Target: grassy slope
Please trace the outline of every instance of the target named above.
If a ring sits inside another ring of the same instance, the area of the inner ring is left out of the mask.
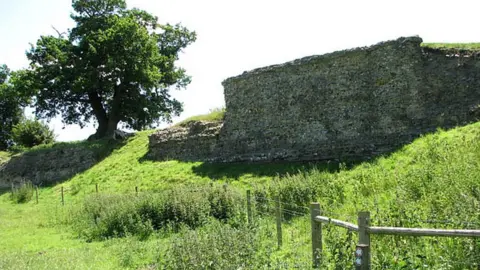
[[[376,220],[391,218],[388,214],[400,201],[406,216],[428,217],[434,207],[442,218],[467,220],[478,219],[478,211],[474,210],[479,205],[480,196],[480,122],[469,126],[426,136],[390,156],[335,173],[292,165],[281,164],[208,166],[196,163],[141,161],[148,148],[148,132],[140,132],[121,148],[113,152],[97,165],[65,182],[67,207],[60,207],[59,186],[40,189],[40,205],[33,202],[21,205],[12,204],[7,193],[0,196],[0,269],[25,269],[33,266],[37,269],[67,268],[78,269],[92,268],[113,269],[120,267],[134,267],[151,261],[164,239],[159,236],[145,242],[138,241],[134,238],[119,239],[96,243],[86,243],[74,237],[66,224],[64,212],[68,212],[88,194],[94,192],[94,184],[98,182],[102,192],[133,192],[135,186],[139,186],[141,190],[165,189],[175,185],[193,183],[206,183],[213,180],[229,182],[240,188],[256,184],[270,184],[276,172],[289,172],[291,181],[311,181],[319,191],[318,199],[327,210],[354,222],[356,210],[371,209]],[[285,249],[282,256],[291,257],[290,251]],[[308,244],[301,247],[308,253]],[[286,244],[286,248],[301,249]],[[296,170],[302,170],[302,174],[295,174]]]
[[[75,238],[71,231],[65,224],[64,215],[69,211],[88,194],[94,193],[96,183],[102,192],[113,193],[133,192],[136,185],[141,190],[160,190],[176,185],[191,183],[207,183],[213,180],[224,182],[230,182],[234,185],[239,186],[269,181],[276,171],[285,171],[286,167],[278,165],[267,165],[260,168],[254,165],[246,166],[223,166],[207,167],[202,174],[197,174],[192,171],[202,163],[185,163],[174,161],[162,162],[142,161],[142,157],[148,152],[148,136],[152,131],[140,132],[123,147],[114,151],[106,158],[88,170],[63,183],[67,207],[63,208],[60,204],[60,191],[61,185],[40,189],[40,204],[36,205],[33,201],[20,205],[12,204],[7,193],[0,196],[0,270],[14,266],[8,263],[21,261],[25,263],[24,267],[16,265],[15,269],[25,269],[34,266],[38,269],[50,268],[53,264],[61,268],[68,266],[84,270],[86,266],[105,269],[115,269],[123,264],[118,258],[123,258],[124,254],[136,253],[130,247],[138,244],[138,248],[142,250],[149,246],[156,246],[162,239],[153,240],[146,244],[131,243],[128,239],[113,240],[102,243],[87,244]],[[136,259],[141,253],[145,256],[154,256],[155,249],[149,249],[150,253],[143,251],[136,254]],[[94,143],[80,142],[78,147],[93,147]],[[229,174],[225,177],[221,171],[228,168]],[[259,175],[254,172],[260,172],[264,175]],[[213,179],[207,175],[216,176]],[[253,173],[245,172],[250,169]]]

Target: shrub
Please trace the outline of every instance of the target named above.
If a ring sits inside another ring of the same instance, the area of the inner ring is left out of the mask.
[[[197,228],[207,223],[210,219],[215,218],[222,221],[237,225],[243,221],[242,213],[243,209],[242,198],[239,193],[229,189],[224,190],[219,187],[188,188],[180,187],[166,192],[154,194],[145,193],[138,196],[132,195],[105,195],[97,194],[87,198],[82,209],[79,213],[75,227],[82,236],[90,240],[114,237],[123,237],[129,235],[138,235],[144,238],[149,236],[152,232],[165,229],[178,231],[183,226],[190,228]]]
[[[268,193],[272,200],[279,200],[282,204],[282,209],[286,210],[285,217],[289,218],[302,213],[308,213],[308,208],[311,202],[316,201],[319,194],[319,190],[318,185],[322,180],[312,176],[316,173],[308,173],[306,174],[299,174],[290,176],[288,175],[283,178],[274,180],[268,187]]]
[[[210,202],[211,215],[217,219],[224,221],[232,220],[235,217],[240,217],[243,209],[243,197],[237,192],[235,190],[226,188],[226,189],[215,186],[207,193],[209,204]]]
[[[26,147],[31,147],[42,144],[46,144],[53,143],[55,139],[54,131],[49,129],[48,125],[39,121],[28,119],[14,126],[12,130],[12,137],[14,142],[18,145]]]
[[[204,224],[208,221],[210,214],[210,208],[208,200],[201,193],[197,193],[184,189],[171,190],[165,194],[153,194],[147,195],[141,200],[136,209],[143,220],[149,220],[152,222],[153,228],[157,230],[169,226],[177,229],[180,224],[184,224],[191,228],[195,228]]]
[[[135,213],[135,197],[127,195],[94,195],[87,198],[84,203],[83,208],[80,213],[82,219],[76,218],[76,228],[79,229],[80,234],[89,240],[96,239],[101,239],[109,237],[122,237],[127,235],[127,234],[138,230],[137,226],[140,220]]]
[[[253,227],[242,226],[238,228],[223,224],[217,221],[209,224],[201,229],[195,231],[189,230],[174,236],[164,258],[161,258],[161,264],[167,269],[264,269],[268,264],[269,256],[260,252],[262,243],[257,228]]]
[[[14,188],[11,195],[11,199],[16,203],[24,203],[28,202],[32,199],[34,190],[32,184],[29,182],[25,183],[24,183],[18,188]]]

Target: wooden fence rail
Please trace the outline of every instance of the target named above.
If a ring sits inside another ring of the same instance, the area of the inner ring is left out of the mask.
[[[380,227],[370,226],[370,212],[358,212],[358,225],[340,220],[330,218],[326,216],[322,216],[320,210],[320,205],[317,203],[311,203],[311,210],[312,238],[312,252],[313,256],[312,261],[314,269],[321,265],[321,255],[315,251],[322,250],[321,224],[323,223],[330,224],[357,232],[359,236],[359,240],[355,252],[355,260],[354,264],[357,270],[371,270],[370,245],[370,235],[373,234],[394,235],[415,236],[429,236],[452,237],[480,237],[480,230],[441,229],[417,228],[391,227]]]

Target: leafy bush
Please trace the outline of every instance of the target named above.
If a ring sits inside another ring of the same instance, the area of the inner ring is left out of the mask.
[[[140,231],[141,226],[139,223],[141,222],[139,217],[135,210],[135,197],[128,195],[95,195],[86,199],[84,206],[83,212],[85,219],[77,221],[78,225],[84,225],[84,229],[81,233],[89,239],[96,238],[102,238],[103,236],[120,237],[126,236],[128,233]]]
[[[11,194],[11,199],[16,203],[24,203],[28,202],[32,199],[34,190],[33,185],[29,182],[25,183],[24,183],[18,188],[14,188],[14,189]]]
[[[215,186],[207,193],[210,206],[210,211],[212,216],[219,220],[226,221],[234,219],[234,217],[240,217],[243,210],[243,204],[244,198],[237,192],[231,189],[225,188],[220,188],[219,186]]]
[[[96,194],[86,199],[77,219],[76,226],[80,234],[90,240],[114,237],[123,237],[129,235],[138,235],[142,237],[148,237],[152,232],[160,230],[179,230],[183,225],[192,228],[197,228],[207,223],[210,219],[214,218],[234,224],[243,221],[242,211],[243,207],[241,194],[229,189],[224,190],[219,187],[198,188],[179,188],[156,194],[150,193],[144,193],[137,195],[108,195]]]
[[[180,224],[184,224],[192,228],[198,227],[204,224],[208,221],[210,214],[209,202],[204,198],[203,194],[192,192],[188,190],[179,189],[170,191],[165,194],[155,194],[145,195],[140,201],[136,208],[142,220],[151,220],[154,229],[157,230],[170,226],[177,228]]]
[[[288,211],[292,211],[302,213],[308,213],[308,208],[311,202],[316,200],[319,194],[319,190],[317,186],[317,181],[310,177],[300,174],[299,175],[291,176],[286,178],[273,181],[269,187],[269,191],[270,195],[273,199],[278,200],[283,203],[282,208]]]
[[[206,226],[195,231],[190,230],[184,231],[178,235],[174,236],[169,248],[164,256],[161,260],[161,264],[167,269],[262,269],[269,264],[270,257],[268,252],[261,252],[263,242],[259,240],[261,239],[260,232],[254,227],[241,226],[237,228],[217,222],[212,222]]]
[[[36,120],[27,119],[19,123],[13,127],[12,132],[12,137],[14,142],[18,145],[26,147],[31,147],[42,144],[46,144],[53,143],[55,139],[55,135],[53,131],[49,129],[48,125]]]

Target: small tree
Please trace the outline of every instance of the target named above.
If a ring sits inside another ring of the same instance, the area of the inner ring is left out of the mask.
[[[42,144],[48,144],[54,142],[55,138],[54,132],[46,124],[41,122],[37,120],[32,120],[28,119],[15,125],[12,130],[12,137],[14,142],[18,145],[26,147],[31,147]]]

